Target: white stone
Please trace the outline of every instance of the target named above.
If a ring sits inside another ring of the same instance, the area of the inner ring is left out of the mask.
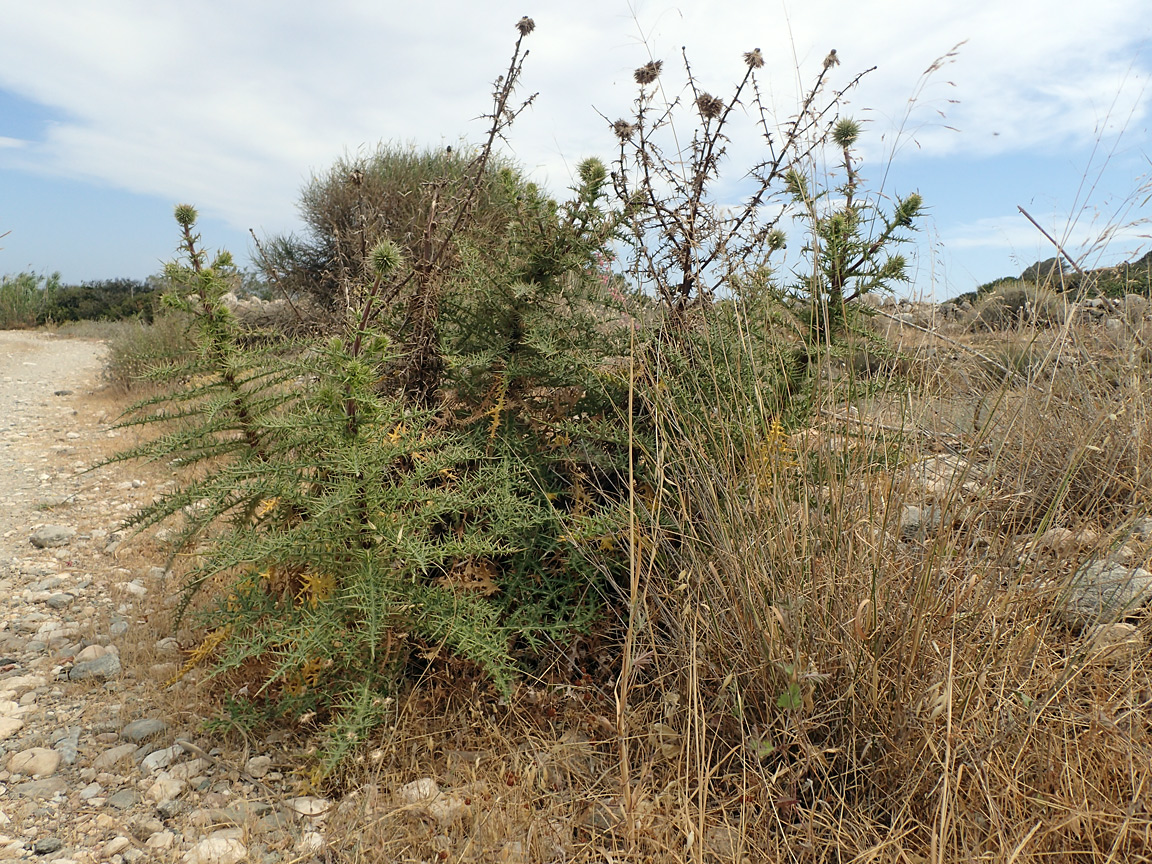
[[[310,796],[303,796],[287,800],[284,805],[301,817],[316,819],[323,817],[332,806],[332,802],[325,798]]]
[[[103,858],[109,858],[122,852],[131,846],[131,840],[127,837],[122,835],[114,838],[106,843],[102,851]]]
[[[245,765],[245,772],[252,777],[256,779],[263,778],[271,770],[272,762],[271,758],[267,756],[258,756],[248,759]]]
[[[105,646],[94,644],[83,649],[75,656],[75,662],[80,663],[98,659],[106,655],[109,652]]]
[[[229,837],[210,837],[201,841],[187,852],[183,857],[184,864],[236,864],[247,859],[247,849],[240,840]]]
[[[194,759],[171,766],[167,770],[170,776],[177,779],[188,780],[201,774],[208,768],[210,763],[203,759],[199,758]]]
[[[0,741],[7,739],[20,730],[24,724],[23,720],[15,717],[0,717]]]
[[[148,839],[145,844],[147,848],[162,850],[171,848],[175,840],[175,835],[172,831],[164,830],[152,834]]]
[[[60,754],[52,749],[35,747],[13,754],[10,758],[7,765],[9,772],[33,776],[48,777],[55,773],[59,765],[61,758]]]
[[[36,675],[23,675],[7,679],[3,681],[3,686],[6,691],[11,690],[15,696],[27,690],[31,690],[46,686],[48,681],[43,677]]]
[[[154,803],[159,804],[174,800],[181,794],[186,786],[186,782],[163,774],[150,786],[146,793],[146,798]]]
[[[295,845],[295,851],[303,855],[314,855],[319,853],[325,848],[325,838],[321,833],[312,831],[305,831],[299,840]]]
[[[127,743],[113,747],[96,757],[91,766],[94,770],[99,771],[110,769],[122,760],[130,757],[139,749],[137,744]]]
[[[440,795],[440,790],[435,780],[430,777],[424,777],[401,786],[397,791],[398,798],[406,804],[413,804],[426,801]]]
[[[1138,658],[1143,651],[1144,645],[1143,637],[1135,625],[1124,622],[1093,626],[1088,633],[1088,639],[1091,654],[1090,661],[1095,664],[1118,665],[1125,665]]]
[[[141,761],[141,769],[150,772],[156,772],[168,767],[173,761],[181,756],[184,752],[183,748],[179,745],[172,745],[172,746],[152,752]]]

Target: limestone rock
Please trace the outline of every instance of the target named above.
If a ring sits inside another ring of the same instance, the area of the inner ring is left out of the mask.
[[[75,528],[66,526],[50,525],[45,525],[38,528],[30,535],[30,543],[37,548],[53,548],[68,545],[77,533]]]
[[[1131,568],[1117,563],[1096,559],[1084,565],[1075,574],[1061,612],[1066,621],[1073,626],[1085,627],[1108,622],[1134,612],[1152,598],[1152,573],[1139,567]]]
[[[120,735],[123,740],[139,744],[164,732],[168,725],[158,718],[146,718],[131,722],[122,729]]]
[[[940,527],[942,523],[942,510],[937,504],[924,506],[906,505],[901,514],[899,525],[899,533],[901,538],[905,540],[922,540],[934,534]]]
[[[60,765],[61,757],[59,753],[48,748],[34,747],[23,751],[12,754],[8,761],[8,768],[9,772],[44,778],[52,776]]]
[[[421,803],[434,798],[440,794],[439,786],[432,777],[424,777],[399,787],[397,794],[398,798],[405,804]]]
[[[92,768],[97,771],[106,771],[111,769],[122,760],[128,759],[133,756],[138,749],[138,745],[131,743],[126,743],[109,749],[96,757],[92,764]]]
[[[238,839],[231,837],[217,837],[206,838],[190,849],[183,857],[184,864],[236,864],[247,859],[248,851],[244,844]]]
[[[96,659],[75,663],[69,674],[69,679],[73,681],[79,681],[93,678],[106,680],[118,677],[121,673],[121,664],[118,654],[108,653]]]
[[[1145,645],[1143,637],[1135,625],[1123,621],[1109,624],[1097,625],[1089,630],[1087,636],[1089,647],[1089,662],[1094,664],[1120,666],[1126,665],[1136,659],[1143,653]]]

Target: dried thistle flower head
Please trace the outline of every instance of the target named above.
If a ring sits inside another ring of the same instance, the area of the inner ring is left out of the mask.
[[[725,106],[722,99],[713,96],[703,91],[696,101],[696,105],[701,115],[706,119],[715,119],[721,115]]]
[[[745,64],[752,69],[758,69],[763,67],[764,61],[762,54],[758,47],[749,52],[746,52],[743,56]]]
[[[616,120],[611,126],[615,134],[621,141],[625,141],[629,139],[635,131],[636,127],[624,119]]]
[[[836,49],[831,49],[831,50],[825,59],[823,65],[826,70],[834,66],[839,65],[840,61],[837,55]]]
[[[534,20],[527,16],[523,16],[516,25],[517,29],[522,37],[528,35],[534,30],[535,26]]]
[[[662,70],[662,60],[654,60],[635,70],[634,77],[637,83],[641,85],[645,85],[650,84],[657,80]]]

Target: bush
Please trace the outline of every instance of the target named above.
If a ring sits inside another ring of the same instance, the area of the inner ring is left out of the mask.
[[[418,245],[426,240],[430,219],[441,222],[454,205],[448,203],[469,185],[478,152],[459,149],[422,150],[396,145],[381,145],[371,154],[339,159],[330,169],[312,178],[301,194],[299,210],[307,231],[304,236],[278,236],[260,247],[257,260],[267,278],[290,297],[309,297],[325,309],[341,311],[355,306],[363,299],[355,294],[372,276],[364,267],[370,250],[384,239],[394,242],[409,260],[420,260]],[[506,232],[523,198],[543,202],[539,189],[524,180],[511,164],[492,154],[473,190],[466,221],[438,266],[455,266],[458,245],[482,248]]]
[[[180,515],[184,520],[177,550],[209,536],[211,552],[188,577],[184,610],[211,584],[204,619],[213,630],[196,657],[215,656],[217,674],[245,679],[254,698],[242,714],[269,718],[313,714],[328,725],[324,771],[334,768],[362,735],[385,715],[404,677],[439,652],[468,660],[506,691],[521,663],[530,663],[542,648],[591,626],[608,572],[572,538],[610,516],[626,484],[627,450],[616,411],[628,382],[604,371],[603,358],[621,353],[623,321],[609,312],[595,265],[611,226],[599,205],[607,172],[589,160],[573,200],[563,206],[539,197],[519,201],[517,226],[479,247],[471,244],[446,283],[433,281],[395,245],[383,240],[368,255],[374,278],[355,292],[364,304],[334,340],[272,350],[243,348],[235,321],[223,303],[232,270],[227,254],[209,263],[194,233],[194,210],[179,207],[185,262],[167,270],[174,287],[165,302],[194,321],[199,354],[166,372],[176,391],[140,402],[130,423],[174,423],[175,431],[118,458],[177,458],[209,469],[131,519],[140,528]],[[436,337],[401,351],[412,332],[388,333],[371,322],[378,303],[411,284],[407,307],[436,320]],[[429,242],[447,245],[454,238],[437,234]]]
[[[48,298],[60,287],[59,272],[47,277],[26,272],[16,275],[0,277],[0,329],[26,329],[31,328],[42,322],[42,317]]]
[[[60,323],[84,320],[103,320],[110,321],[137,318],[145,322],[151,322],[157,297],[158,283],[127,279],[111,279],[85,282],[78,286],[60,286],[47,293],[37,316],[37,324]]]
[[[1003,330],[1030,324],[1042,326],[1050,326],[1062,323],[1065,316],[1065,303],[1063,297],[1050,289],[1038,286],[1033,282],[1014,281],[1001,283],[992,291],[981,297],[974,306],[968,326],[971,331]]]
[[[155,316],[151,324],[138,320],[124,322],[109,338],[103,374],[106,380],[126,391],[138,388],[143,383],[163,375],[167,370],[183,367],[195,351],[195,343],[189,333],[189,319],[174,310]]]

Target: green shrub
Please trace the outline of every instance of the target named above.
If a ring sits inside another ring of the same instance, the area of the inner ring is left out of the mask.
[[[18,274],[0,277],[0,329],[24,329],[31,328],[42,322],[42,314],[47,302],[60,287],[59,272],[46,277],[28,272]]]
[[[60,286],[46,295],[37,317],[37,323],[60,323],[84,320],[122,320],[128,318],[137,318],[145,322],[151,322],[157,294],[158,284],[130,279],[112,279],[85,282],[78,286]]]
[[[1004,330],[1029,324],[1049,327],[1063,322],[1065,314],[1065,302],[1061,296],[1049,288],[1041,287],[1031,282],[1014,281],[1002,283],[981,298],[974,306],[968,328],[974,331]]]
[[[313,177],[302,192],[299,204],[300,216],[307,228],[305,236],[277,236],[260,246],[258,261],[266,276],[290,296],[308,296],[323,308],[340,311],[357,305],[361,298],[351,294],[372,278],[364,263],[370,250],[384,238],[394,242],[410,260],[419,260],[417,245],[423,241],[430,219],[442,221],[450,200],[471,182],[472,170],[478,155],[474,150],[455,148],[424,150],[396,145],[380,145],[373,153],[339,159],[330,169]],[[481,247],[503,235],[517,214],[518,201],[523,198],[544,200],[536,186],[525,181],[510,163],[491,153],[474,188],[466,222],[461,223],[456,242]],[[457,253],[456,243],[442,251],[441,267],[455,266]]]

